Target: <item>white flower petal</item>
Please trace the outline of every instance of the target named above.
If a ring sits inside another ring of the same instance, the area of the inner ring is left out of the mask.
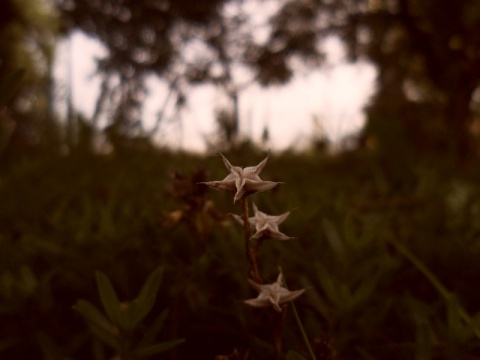
[[[244,222],[241,216],[234,214],[232,214],[233,218],[243,226],[244,224]]]
[[[199,184],[204,184],[216,190],[235,192],[236,192],[235,180],[224,180],[222,181],[218,181],[202,182]]]
[[[239,178],[239,175],[235,173],[231,173],[222,181],[233,180],[237,180],[235,179]]]
[[[266,191],[274,188],[280,184],[282,184],[280,182],[264,181],[259,181],[248,179],[244,179],[245,181],[245,192],[249,194],[254,193]]]
[[[283,276],[282,272],[279,272],[279,274],[276,281],[276,284],[279,284],[281,287],[283,284]]]
[[[241,167],[234,166],[230,164],[230,163],[222,153],[218,153],[220,154],[226,167],[229,172],[238,174],[239,176],[242,171]]]
[[[301,295],[305,292],[305,289],[299,289],[301,290],[289,291],[288,290],[288,294],[285,294],[281,296],[280,303],[281,304],[292,301]]]
[[[276,231],[277,232],[270,232],[269,235],[273,240],[277,240],[284,241],[288,240],[295,239],[294,237],[290,237],[280,232]]]
[[[290,212],[287,212],[283,214],[278,216],[270,216],[275,223],[277,224],[281,224],[290,214]]]
[[[266,299],[250,299],[248,300],[244,300],[244,304],[245,303],[253,307],[261,308],[270,306],[270,302]]]
[[[271,304],[277,312],[281,313],[282,311],[282,309],[279,304],[277,300],[275,299],[270,298],[270,300]]]
[[[237,190],[234,199],[234,203],[240,199],[242,198],[246,191],[245,187],[246,179],[244,178],[239,178],[235,180],[236,190]]]
[[[253,175],[257,175],[258,176],[265,166],[269,157],[269,155],[267,155],[267,157],[260,163],[256,166],[252,167],[246,167],[243,171],[245,176]]]

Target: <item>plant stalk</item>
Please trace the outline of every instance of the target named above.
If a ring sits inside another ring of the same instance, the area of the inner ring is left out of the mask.
[[[248,219],[249,212],[248,207],[248,201],[245,196],[241,198],[242,212],[242,217],[244,228],[245,237],[246,255],[250,263],[251,269],[251,275],[254,281],[259,284],[262,284],[262,280],[260,274],[257,257],[258,253],[252,245],[251,240],[251,236],[250,225]]]
[[[276,322],[274,332],[274,342],[275,356],[275,360],[281,360],[282,358],[282,337],[285,321],[288,304],[284,304],[282,307],[282,312],[280,313],[275,313],[274,316],[274,321]]]
[[[309,340],[297,310],[294,302],[291,302],[292,307],[295,318],[298,326],[302,335],[302,337],[312,360],[316,360],[316,357]],[[288,286],[284,274],[283,276],[283,271],[281,267],[279,267],[279,270],[282,275],[285,288],[289,289],[288,288]]]

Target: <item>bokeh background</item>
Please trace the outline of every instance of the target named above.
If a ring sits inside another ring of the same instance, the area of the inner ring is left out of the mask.
[[[249,284],[242,230],[229,214],[241,212],[231,194],[213,191],[197,183],[225,178],[227,171],[216,153],[222,151],[234,165],[252,166],[271,153],[261,178],[285,183],[272,191],[251,196],[261,211],[274,215],[293,211],[280,230],[296,239],[285,242],[265,241],[259,255],[264,280],[275,282],[280,265],[290,288],[308,289],[295,303],[317,359],[480,359],[480,310],[480,189],[479,140],[480,82],[480,2],[473,0],[281,0],[205,0],[3,0],[0,6],[0,359],[213,359],[220,354],[235,359],[272,359],[272,330],[267,312],[247,307],[240,301],[257,296]],[[115,327],[95,328],[78,306],[82,298],[109,316],[109,304],[97,286],[100,271],[109,278],[126,313],[148,277],[159,266],[164,272],[154,305],[134,330]],[[368,75],[357,77],[334,97],[346,112],[325,111],[328,83],[294,86],[298,79],[329,71],[334,47],[340,47],[342,61]],[[289,308],[283,338],[286,360],[311,359]],[[160,347],[134,352],[149,342],[163,343],[183,338],[185,342],[160,353]],[[89,61],[94,63],[90,81],[75,81],[76,68]],[[289,101],[294,109],[305,98],[318,100],[318,107],[287,113]],[[285,125],[298,117],[297,129],[309,125],[300,138]],[[363,108],[342,98],[358,87],[355,98],[362,99]],[[78,35],[90,39],[82,50],[72,44]],[[330,131],[338,121],[353,125],[336,134]],[[255,114],[254,100],[271,108]],[[208,112],[194,110],[197,102],[207,102]],[[201,146],[191,145],[194,135],[201,139]],[[279,144],[287,132],[294,140]],[[119,348],[111,337],[125,340]],[[289,96],[274,96],[288,90]]]

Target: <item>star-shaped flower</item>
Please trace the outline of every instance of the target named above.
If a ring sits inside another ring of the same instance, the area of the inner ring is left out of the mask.
[[[259,293],[258,297],[254,299],[244,300],[245,303],[251,306],[260,308],[265,307],[273,306],[278,313],[282,311],[281,305],[287,302],[290,302],[304,293],[305,289],[290,291],[282,286],[282,273],[279,273],[276,283],[263,285],[264,284],[259,284],[249,279],[248,280],[250,283]]]
[[[288,240],[293,238],[286,235],[279,231],[279,225],[289,216],[290,212],[287,212],[281,215],[277,216],[268,215],[258,210],[255,204],[256,203],[252,203],[255,215],[249,218],[248,221],[251,228],[255,233],[251,238],[258,240],[258,239],[263,238],[270,238],[276,240]],[[243,220],[240,215],[231,214],[240,224],[244,224]]]
[[[200,184],[204,184],[214,189],[218,190],[229,191],[235,193],[234,202],[235,202],[253,193],[265,191],[272,189],[277,186],[280,182],[264,181],[260,179],[259,175],[268,160],[268,156],[260,163],[257,166],[242,168],[238,166],[232,166],[222,153],[218,153],[222,156],[224,164],[230,173],[223,181],[217,181],[203,182]]]

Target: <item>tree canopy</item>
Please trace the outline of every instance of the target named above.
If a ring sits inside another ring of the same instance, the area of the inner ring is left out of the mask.
[[[0,150],[8,143],[15,148],[33,145],[53,145],[51,136],[47,141],[45,133],[54,131],[53,120],[53,100],[54,96],[53,81],[53,71],[54,51],[59,21],[55,9],[49,1],[28,0],[24,1],[12,0],[6,0],[2,2],[0,14],[0,98],[6,92],[14,92],[7,104],[1,104],[0,113]],[[23,76],[15,76],[21,73]]]
[[[137,107],[145,92],[144,83],[146,75],[155,74],[168,82],[177,99],[177,104],[182,105],[186,98],[187,84],[212,83],[222,88],[234,103],[238,93],[246,83],[258,82],[264,85],[284,83],[290,79],[294,71],[293,57],[307,60],[312,64],[317,64],[321,57],[317,44],[318,37],[313,24],[317,15],[313,9],[307,9],[292,2],[282,9],[274,2],[209,0],[200,2],[182,1],[127,1],[57,0],[57,5],[64,17],[64,32],[80,30],[102,42],[108,50],[108,55],[99,61],[99,72],[107,78],[120,77],[121,94],[116,108],[121,110],[116,119],[116,124],[130,124],[135,121],[135,112],[127,110]],[[269,18],[268,14],[258,16],[263,6],[272,9],[273,15]],[[265,36],[259,36],[262,32],[272,36],[265,41]],[[104,86],[105,92],[109,91],[108,86]]]
[[[434,1],[399,0],[395,1],[376,1],[367,12],[351,13],[343,36],[352,60],[362,56],[375,64],[379,72],[377,93],[368,110],[368,132],[384,143],[391,141],[386,126],[392,122],[398,123],[415,149],[454,154],[461,158],[470,155],[475,151],[473,126],[478,122],[478,90],[480,83],[480,4],[474,0],[448,1]]]
[[[54,4],[60,16],[60,32],[65,35],[78,30],[100,41],[108,49],[107,56],[98,60],[98,72],[104,79],[92,124],[93,128],[107,101],[111,108],[109,134],[127,136],[141,125],[141,108],[146,95],[145,79],[152,74],[158,76],[168,83],[178,106],[182,106],[188,98],[188,85],[212,83],[221,88],[231,99],[233,114],[226,117],[234,134],[238,129],[238,96],[247,85],[254,82],[265,86],[287,83],[301,66],[316,68],[322,65],[323,54],[322,40],[329,36],[342,38],[350,61],[367,60],[378,68],[377,89],[366,110],[367,122],[360,143],[396,157],[423,152],[449,154],[461,159],[478,153],[478,130],[480,58],[480,6],[476,0],[461,0],[454,3],[446,0],[304,0],[300,1],[212,0],[202,1],[134,0],[55,0]],[[12,64],[33,69],[46,75],[51,55],[52,36],[57,18],[44,10],[43,2],[30,1],[28,7],[15,0],[9,0],[4,4],[0,18],[2,73],[12,72]],[[33,40],[37,50],[35,55],[22,56],[28,47],[24,43]],[[40,52],[46,56],[39,62]]]

